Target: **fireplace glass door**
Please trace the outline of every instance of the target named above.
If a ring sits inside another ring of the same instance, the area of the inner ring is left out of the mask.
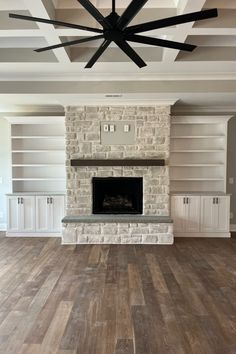
[[[93,214],[143,214],[143,178],[124,178],[126,177],[116,178],[110,177],[108,178],[93,178],[92,183],[93,191]]]

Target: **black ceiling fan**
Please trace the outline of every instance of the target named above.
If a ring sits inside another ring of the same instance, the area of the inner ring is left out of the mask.
[[[45,23],[83,30],[98,33],[98,35],[80,39],[38,49],[34,51],[40,52],[87,42],[100,39],[103,39],[103,42],[89,61],[85,68],[91,68],[112,42],[115,42],[118,47],[140,68],[141,68],[147,65],[128,43],[129,42],[133,42],[187,51],[191,52],[197,47],[194,45],[167,40],[149,37],[136,34],[143,32],[200,20],[212,18],[218,16],[218,12],[217,9],[211,9],[167,18],[140,24],[132,26],[128,26],[133,19],[143,7],[148,0],[132,0],[130,4],[120,17],[116,12],[115,0],[112,0],[112,11],[109,16],[104,17],[98,9],[88,0],[77,0],[99,23],[102,27],[102,29],[67,23],[59,21],[15,14],[10,13],[8,17],[12,18]]]

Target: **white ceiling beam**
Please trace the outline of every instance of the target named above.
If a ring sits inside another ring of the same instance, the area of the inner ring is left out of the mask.
[[[193,27],[188,30],[188,35],[199,35],[206,36],[204,35],[221,36],[236,36],[236,28],[207,28]],[[42,31],[38,29],[16,29],[12,30],[0,30],[0,37],[42,37]],[[59,37],[78,37],[88,35],[95,35],[91,32],[87,32],[75,29],[66,28],[62,29],[63,28],[59,28],[54,30],[58,38]],[[180,35],[182,33],[183,29],[179,27],[174,29],[173,27],[169,28],[160,29],[153,31],[148,31],[148,35],[152,37],[165,36],[170,36],[169,38]]]
[[[5,1],[1,1],[0,4],[0,11],[10,11],[15,10],[13,11],[21,10],[25,10],[27,9],[23,1],[15,0],[9,0]]]
[[[47,19],[51,19],[50,16],[50,12],[46,7],[43,1],[41,0],[24,0],[25,4],[30,12],[32,16],[39,17]],[[42,34],[40,35],[45,37],[49,45],[52,45],[61,43],[61,41],[55,30],[53,25],[46,24],[42,23],[38,23],[39,28],[41,33]],[[69,63],[70,59],[68,54],[65,48],[60,48],[53,51],[59,63]]]
[[[175,8],[178,0],[150,0],[145,4],[145,8]],[[74,9],[83,8],[81,5],[74,0],[53,0],[53,2],[56,8],[61,9]],[[104,9],[110,9],[111,7],[112,1],[110,0],[91,0],[91,1],[97,8]],[[130,1],[131,0],[116,0],[116,7],[120,9],[124,9],[129,5]]]
[[[201,11],[204,5],[206,0],[199,0],[195,1],[191,0],[180,0],[178,4],[178,7],[177,12],[179,15],[192,12]],[[175,33],[177,34],[166,39],[169,39],[175,41],[184,43],[189,35],[190,31],[193,27],[194,22],[184,24],[178,26],[178,32]],[[166,48],[163,53],[163,61],[168,62],[170,63],[175,61],[179,53],[179,50],[170,49]]]

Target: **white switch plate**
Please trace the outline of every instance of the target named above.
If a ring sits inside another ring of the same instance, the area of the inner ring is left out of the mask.
[[[233,219],[234,217],[234,216],[233,212],[230,212],[230,219]]]
[[[0,184],[4,183],[3,182],[3,178],[1,176],[0,178]]]
[[[3,212],[0,212],[0,219],[4,218],[3,217]]]
[[[229,179],[229,184],[232,184],[230,185],[234,184],[234,179],[235,178],[231,177]]]
[[[109,132],[109,125],[105,124],[107,125],[103,125],[105,126],[103,128],[104,132]]]

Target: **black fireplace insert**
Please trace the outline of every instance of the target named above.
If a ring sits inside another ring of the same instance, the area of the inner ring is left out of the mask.
[[[92,181],[93,191],[93,214],[143,214],[143,179],[141,178],[112,177],[106,178],[99,178],[95,177]]]

